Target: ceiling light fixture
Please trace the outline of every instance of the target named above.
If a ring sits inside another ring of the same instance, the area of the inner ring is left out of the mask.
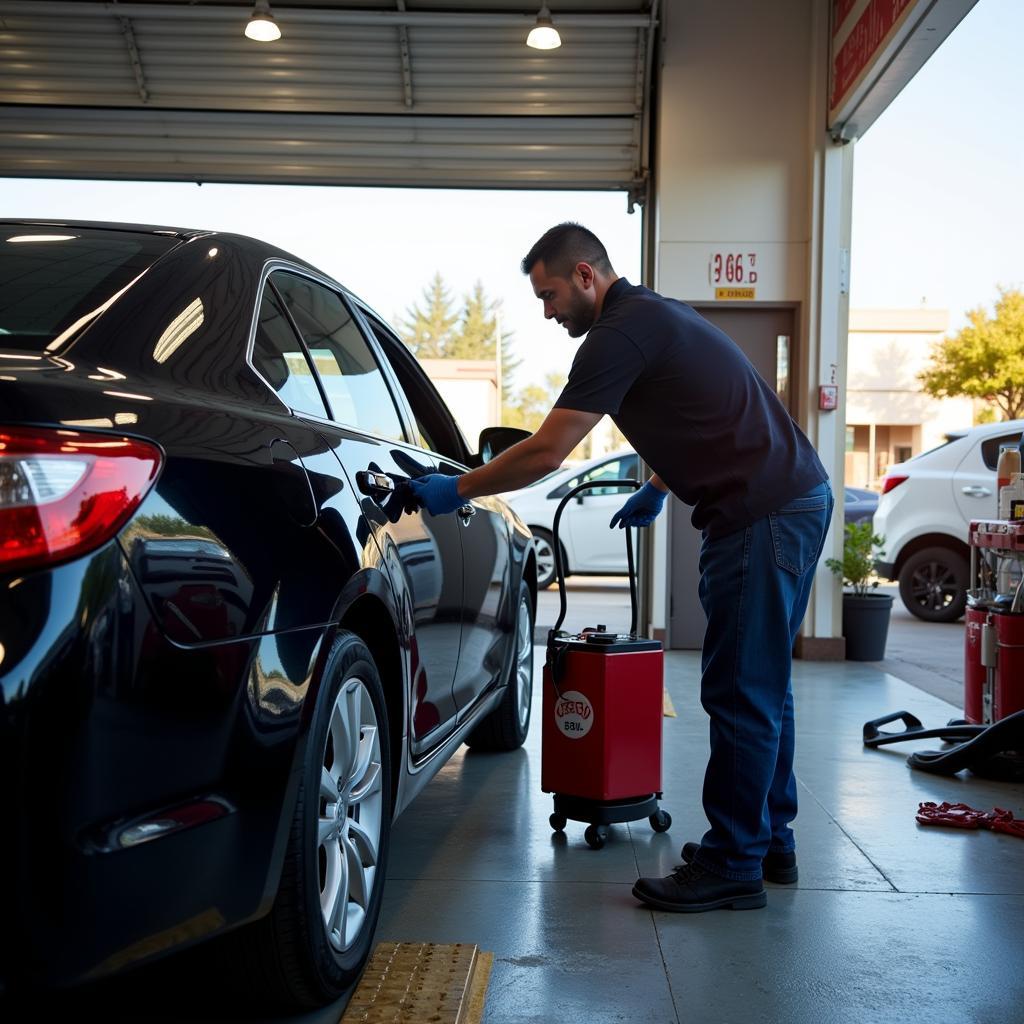
[[[250,19],[245,29],[245,36],[250,39],[261,42],[275,41],[281,38],[281,32],[270,10],[268,0],[255,0],[254,9]]]
[[[545,2],[539,11],[534,28],[530,32],[526,41],[527,45],[534,49],[547,50],[554,49],[561,46],[561,39],[553,24],[550,12]]]

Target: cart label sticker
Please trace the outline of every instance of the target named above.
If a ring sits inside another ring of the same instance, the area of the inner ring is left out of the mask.
[[[556,701],[554,710],[557,729],[563,735],[572,739],[578,739],[587,735],[592,727],[594,719],[594,711],[589,699],[583,694],[577,691],[566,691]]]

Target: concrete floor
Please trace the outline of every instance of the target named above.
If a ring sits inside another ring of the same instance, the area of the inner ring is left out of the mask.
[[[1024,842],[1004,835],[920,827],[913,818],[919,801],[961,801],[986,809],[998,804],[1024,816],[1024,787],[965,777],[945,779],[909,771],[904,758],[918,743],[869,752],[860,744],[863,721],[905,707],[928,723],[942,723],[958,709],[870,666],[798,662],[795,666],[801,811],[796,823],[801,879],[797,887],[769,886],[769,906],[762,911],[675,915],[645,910],[629,893],[637,874],[665,874],[677,863],[681,842],[698,839],[706,827],[698,798],[707,750],[706,720],[697,700],[699,665],[697,654],[674,653],[667,656],[667,684],[679,717],[665,719],[665,807],[675,819],[670,833],[656,836],[645,821],[615,828],[603,851],[591,851],[582,840],[582,826],[571,822],[565,835],[552,834],[547,821],[551,799],[539,792],[540,724],[535,718],[526,748],[512,755],[457,754],[396,826],[379,939],[475,943],[496,954],[485,1019],[488,1024],[567,1021],[708,1022],[723,1024],[1005,1022],[1024,1020],[1020,964],[1024,955]]]
[[[678,861],[679,846],[706,830],[699,794],[707,751],[707,723],[698,701],[699,654],[684,652],[666,655],[667,685],[679,717],[664,719],[665,808],[674,816],[670,833],[656,836],[645,821],[613,827],[605,849],[590,851],[576,822],[562,836],[549,829],[550,798],[540,792],[540,720],[535,716],[525,749],[502,756],[459,751],[396,825],[378,940],[475,943],[495,955],[484,1024],[639,1022],[730,1024],[1009,1024],[1024,1021],[1024,930],[1024,841],[995,834],[918,827],[913,818],[919,801],[962,801],[979,808],[1004,807],[1024,817],[1024,786],[988,782],[966,775],[948,780],[909,771],[904,757],[923,742],[869,752],[861,744],[861,724],[890,710],[909,709],[927,724],[943,723],[960,709],[872,665],[795,663],[801,813],[796,822],[801,879],[797,887],[770,886],[765,910],[676,915],[645,910],[629,892],[638,874],[666,874]],[[108,1020],[173,1022],[248,1020],[227,1007],[212,1005],[187,958],[173,958],[156,968],[56,999],[34,1000],[23,1015],[0,1005],[4,1020],[46,1020],[78,1016]],[[587,581],[570,599],[571,627],[598,620],[623,629],[628,618],[628,591],[616,581]],[[909,665],[938,659],[957,703],[960,626],[923,634],[913,619],[901,648]],[[344,1011],[344,1001],[294,1022],[334,1024]],[[542,595],[541,610],[557,606],[557,590]],[[539,708],[541,648],[537,648],[536,703]]]

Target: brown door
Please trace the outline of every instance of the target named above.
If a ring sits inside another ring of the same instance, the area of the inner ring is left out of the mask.
[[[744,352],[764,379],[777,391],[789,411],[793,413],[793,373],[794,333],[797,310],[790,308],[745,308],[710,306],[697,306],[698,312],[732,338]],[[668,646],[675,649],[701,649],[706,620],[697,596],[698,564],[701,535],[690,523],[692,508],[673,497],[670,524],[671,574],[669,584]]]

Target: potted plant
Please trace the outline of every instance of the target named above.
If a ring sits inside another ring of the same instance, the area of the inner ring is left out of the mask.
[[[884,539],[873,533],[872,524],[870,520],[845,525],[843,559],[826,559],[826,566],[851,589],[843,593],[843,635],[846,640],[846,659],[860,661],[878,661],[883,660],[893,599],[892,595],[873,593],[879,582],[873,573],[875,559],[882,556]]]

